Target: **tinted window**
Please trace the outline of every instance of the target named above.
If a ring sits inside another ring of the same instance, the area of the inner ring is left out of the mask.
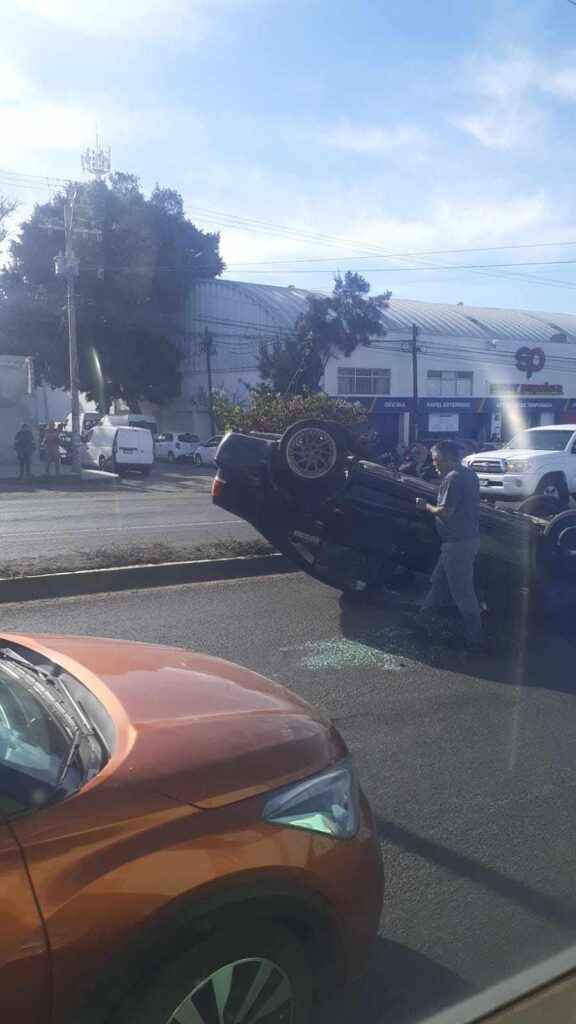
[[[192,434],[188,433],[178,434],[178,440],[184,443],[198,443],[199,439],[197,435]]]

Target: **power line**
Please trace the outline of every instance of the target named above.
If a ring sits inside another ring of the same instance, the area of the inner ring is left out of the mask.
[[[502,273],[507,269],[515,267],[570,265],[576,261],[533,261],[496,264],[460,264],[453,261],[443,266],[430,265],[430,257],[444,253],[495,251],[506,249],[537,247],[541,245],[571,245],[571,242],[546,243],[527,243],[523,245],[492,247],[464,250],[438,250],[428,253],[412,253],[404,254],[393,250],[383,253],[381,248],[368,244],[363,244],[329,235],[303,231],[272,223],[211,210],[201,207],[189,207],[206,218],[219,218],[224,227],[234,227],[246,230],[325,245],[335,243],[353,248],[355,252],[363,252],[361,256],[341,256],[340,259],[365,259],[371,256],[381,259],[410,259],[421,262],[422,267],[392,268],[373,267],[364,269],[365,273],[385,273],[414,272],[423,269],[435,272],[453,269],[488,276],[495,276],[556,287],[571,288],[575,286],[570,282]],[[69,185],[69,179],[49,178],[0,169],[0,180],[11,181],[23,187],[36,188],[53,191]],[[338,273],[339,267],[307,270],[292,269],[291,273]],[[161,268],[173,272],[197,272],[204,268],[198,265],[192,268]],[[252,266],[266,266],[263,260],[260,264],[232,264],[231,267]],[[282,274],[286,271],[260,270],[260,274]],[[270,261],[278,265],[282,261]],[[313,261],[323,261],[318,257]]]

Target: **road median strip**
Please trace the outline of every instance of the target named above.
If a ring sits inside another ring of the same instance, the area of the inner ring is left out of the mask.
[[[292,563],[278,553],[236,557],[113,567],[25,576],[0,579],[0,603],[5,603],[113,592],[134,589],[255,577],[297,571]]]

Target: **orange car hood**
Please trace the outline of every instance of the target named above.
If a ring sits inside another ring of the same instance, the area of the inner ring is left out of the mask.
[[[4,635],[6,640],[26,645],[56,662],[95,692],[115,720],[118,741],[111,761],[91,785],[142,785],[199,807],[217,807],[271,790],[314,774],[346,756],[347,750],[338,732],[306,702],[266,678],[227,661],[179,649],[107,639],[42,635]]]

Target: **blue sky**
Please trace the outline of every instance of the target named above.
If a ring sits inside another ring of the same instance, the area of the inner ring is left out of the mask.
[[[80,178],[79,152],[92,138],[96,120],[105,143],[111,144],[113,168],[139,174],[146,189],[158,183],[181,190],[191,217],[202,227],[220,229],[229,278],[329,289],[334,269],[364,269],[374,291],[390,288],[394,295],[440,301],[574,311],[576,304],[576,264],[458,272],[452,265],[576,259],[576,204],[574,181],[576,94],[576,7],[562,0],[305,0],[95,0],[83,8],[79,0],[2,0],[0,15],[0,167],[35,174]],[[421,257],[378,256],[462,249],[476,251]],[[3,188],[25,204],[44,195]],[[481,252],[481,247],[538,246]],[[253,222],[290,228],[288,232]]]

